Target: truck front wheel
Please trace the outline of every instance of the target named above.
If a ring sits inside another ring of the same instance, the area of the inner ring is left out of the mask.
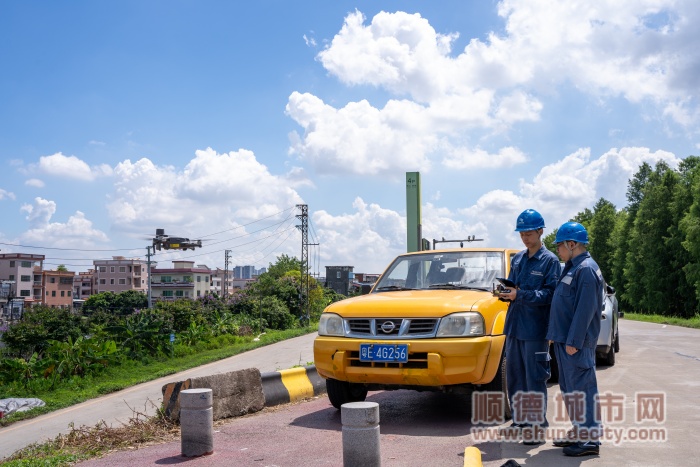
[[[502,353],[498,370],[492,382],[481,386],[481,390],[501,393],[504,400],[504,419],[508,420],[512,417],[511,408],[509,402],[507,387],[506,370],[506,364],[505,347],[502,352]]]
[[[327,392],[330,402],[336,409],[340,409],[344,403],[353,402],[360,402],[365,400],[368,392],[364,385],[356,383],[351,383],[328,378],[326,381]]]

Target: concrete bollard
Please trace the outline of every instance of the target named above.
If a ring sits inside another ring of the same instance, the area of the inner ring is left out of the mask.
[[[341,405],[341,411],[343,454],[343,467],[377,467],[381,466],[380,451],[379,406],[373,402],[352,402]]]
[[[181,391],[179,395],[180,403],[181,447],[182,456],[191,457],[213,454],[213,395],[211,389],[203,388],[201,389],[189,389]]]

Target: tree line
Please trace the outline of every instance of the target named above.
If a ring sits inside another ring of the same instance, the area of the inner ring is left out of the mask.
[[[662,160],[653,167],[645,162],[628,182],[626,194],[627,205],[620,209],[604,198],[600,198],[594,206],[576,214],[571,220],[582,223],[589,232],[589,251],[600,267],[606,282],[615,287],[622,309],[633,312],[690,318],[699,313],[700,285],[700,158],[689,155],[675,170]],[[545,237],[544,242],[547,248],[556,253],[554,242],[556,230]]]

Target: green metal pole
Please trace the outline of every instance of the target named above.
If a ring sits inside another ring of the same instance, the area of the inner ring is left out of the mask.
[[[420,176],[420,172],[406,172],[406,201],[407,223],[407,252],[421,251],[422,247],[421,216],[421,199]]]

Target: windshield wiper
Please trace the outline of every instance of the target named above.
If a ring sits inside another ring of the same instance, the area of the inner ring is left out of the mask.
[[[490,291],[490,289],[486,287],[479,287],[467,285],[463,285],[448,283],[441,283],[437,284],[433,284],[429,285],[429,288],[449,288],[468,289],[473,290]]]
[[[398,291],[407,290],[416,290],[412,288],[403,287],[401,286],[391,285],[389,286],[383,286],[376,289],[376,291],[383,291],[390,290],[394,291],[394,290]]]

